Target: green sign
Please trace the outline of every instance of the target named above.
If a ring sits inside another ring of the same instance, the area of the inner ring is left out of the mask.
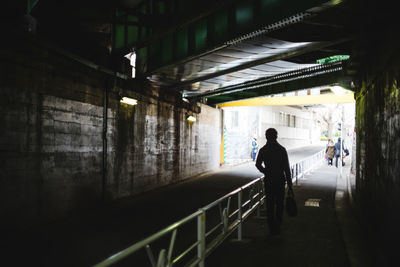
[[[321,64],[332,63],[334,62],[347,60],[351,57],[348,55],[335,55],[333,56],[332,56],[321,59],[316,60],[317,63]]]

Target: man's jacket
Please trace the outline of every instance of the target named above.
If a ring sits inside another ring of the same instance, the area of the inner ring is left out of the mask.
[[[273,182],[280,182],[284,183],[287,182],[288,186],[292,184],[290,168],[289,164],[288,155],[286,149],[281,145],[277,142],[268,141],[266,145],[262,147],[259,151],[256,162],[256,166],[260,172],[265,173],[265,179],[271,180]]]

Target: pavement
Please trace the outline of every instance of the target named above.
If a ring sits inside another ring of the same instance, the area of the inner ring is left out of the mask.
[[[338,267],[366,267],[373,266],[371,246],[364,230],[361,226],[359,217],[351,197],[351,186],[353,177],[350,173],[350,167],[346,164],[340,176],[339,169],[333,166],[324,165],[309,174],[294,187],[295,197],[298,208],[298,216],[289,218],[285,213],[282,228],[280,235],[270,235],[268,229],[264,210],[259,217],[253,216],[243,224],[243,241],[238,241],[234,235],[214,251],[206,260],[206,267],[266,266],[283,267],[293,266],[300,267]]]
[[[0,246],[3,262],[7,262],[6,266],[90,266],[187,216],[224,195],[260,176],[252,161],[205,174],[181,183],[161,188],[130,198],[122,199],[100,208],[91,210],[74,217],[18,232],[13,232],[2,229]],[[365,232],[360,226],[348,192],[353,183],[347,164],[342,178],[338,178],[338,169],[331,166],[323,166],[299,181],[294,188],[298,209],[298,216],[294,218],[285,217],[281,234],[277,236],[268,236],[265,213],[259,217],[253,216],[243,224],[243,241],[237,241],[233,235],[214,251],[206,260],[206,266],[250,266],[297,266],[334,266],[369,267],[368,243],[365,239]],[[117,266],[145,266],[134,260]],[[289,157],[299,155],[296,151],[289,151]],[[315,206],[304,206],[307,201]],[[301,149],[299,153],[303,153],[305,149]]]

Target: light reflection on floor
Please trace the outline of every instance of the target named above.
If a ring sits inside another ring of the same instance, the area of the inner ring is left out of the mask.
[[[320,204],[321,199],[307,199],[305,202],[305,206],[312,207],[319,207],[319,202]]]

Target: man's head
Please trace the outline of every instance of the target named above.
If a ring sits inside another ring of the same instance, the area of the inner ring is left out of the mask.
[[[265,134],[267,141],[276,141],[278,134],[276,130],[277,129],[271,128],[270,128],[266,130]]]

